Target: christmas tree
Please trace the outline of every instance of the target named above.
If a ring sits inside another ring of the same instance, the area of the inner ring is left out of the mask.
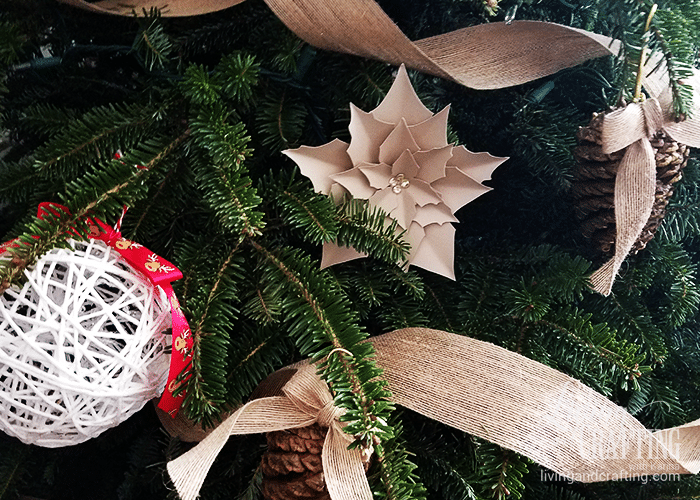
[[[530,82],[483,91],[413,68],[407,74],[422,103],[434,114],[449,105],[448,140],[469,150],[508,159],[483,183],[491,189],[455,212],[454,280],[414,265],[401,265],[412,251],[404,228],[387,222],[387,212],[361,200],[333,199],[319,192],[286,151],[325,145],[336,139],[350,143],[351,106],[368,113],[383,102],[399,70],[395,63],[313,47],[298,36],[265,3],[253,0],[199,16],[169,17],[155,9],[128,16],[105,15],[50,0],[5,0],[0,8],[0,242],[19,238],[20,245],[0,265],[0,289],[22,285],[24,273],[53,248],[66,246],[67,237],[88,238],[87,216],[114,224],[128,207],[120,227],[124,237],[144,245],[179,268],[184,277],[173,284],[192,333],[191,361],[181,375],[182,416],[208,430],[253,396],[255,388],[274,371],[307,358],[318,362],[358,448],[373,451],[366,473],[374,496],[389,499],[479,499],[698,498],[700,482],[692,475],[587,483],[559,479],[525,456],[390,403],[391,395],[366,339],[401,328],[429,327],[490,342],[568,374],[621,406],[649,429],[668,428],[700,418],[697,394],[699,305],[700,174],[695,152],[664,137],[653,137],[658,182],[651,227],[623,262],[607,297],[591,289],[589,277],[614,253],[614,171],[621,158],[603,158],[612,175],[596,174],[590,117],[639,99],[643,55],[654,54],[667,78],[676,122],[693,115],[692,77],[700,45],[700,4],[697,0],[641,1],[422,0],[377,2],[411,41],[467,27],[525,20],[546,21],[611,37],[621,42],[619,55],[594,58]],[[125,422],[82,444],[51,449],[30,445],[0,433],[0,499],[108,499],[177,498],[165,465],[194,445],[166,432],[151,404]],[[200,491],[201,499],[258,498],[271,483],[265,472],[280,438],[251,435],[230,437]],[[321,269],[322,247],[337,242],[367,256]],[[35,215],[40,202],[58,202],[68,209],[40,221]],[[294,498],[284,483],[275,487],[279,498]],[[314,429],[300,431],[302,440],[320,439]],[[494,41],[489,53],[513,52]],[[502,366],[502,378],[513,378],[512,367]]]

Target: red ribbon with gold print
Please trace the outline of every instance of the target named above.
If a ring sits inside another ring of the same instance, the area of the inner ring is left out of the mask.
[[[173,290],[171,283],[183,277],[182,273],[173,264],[139,244],[122,237],[119,227],[113,228],[97,219],[93,219],[99,228],[97,234],[91,233],[92,238],[104,241],[108,245],[113,248],[135,269],[140,272],[152,282],[154,286],[158,286],[166,293],[171,309],[172,333],[172,352],[167,383],[158,405],[162,409],[174,417],[178,412],[184,397],[184,390],[175,395],[176,391],[187,379],[178,380],[179,376],[191,361],[191,350],[193,342],[189,326]]]

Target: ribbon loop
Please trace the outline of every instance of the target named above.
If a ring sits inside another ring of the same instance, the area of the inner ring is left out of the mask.
[[[604,116],[601,134],[602,142],[602,152],[608,154],[619,151],[641,139],[650,138],[658,132],[663,125],[663,114],[657,99],[651,98],[641,103],[632,103],[624,108],[616,110]]]
[[[664,115],[658,100],[654,98],[650,98],[641,103],[641,106],[645,122],[646,134],[646,138],[650,139],[661,130],[664,124]]]

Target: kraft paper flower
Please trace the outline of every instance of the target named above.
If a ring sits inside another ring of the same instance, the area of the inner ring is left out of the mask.
[[[338,139],[318,147],[303,147],[283,152],[297,163],[302,173],[310,178],[316,191],[330,195],[337,201],[348,195],[356,199],[368,199],[370,205],[380,207],[406,231],[404,237],[412,247],[406,262],[454,280],[454,223],[459,221],[453,214],[460,208],[491,189],[481,184],[506,158],[494,157],[487,153],[472,153],[462,146],[447,144],[447,121],[449,106],[435,115],[425,107],[416,94],[402,64],[396,79],[384,100],[376,109],[367,113],[351,104],[350,145]],[[365,256],[353,249],[329,243],[323,247],[322,267]]]

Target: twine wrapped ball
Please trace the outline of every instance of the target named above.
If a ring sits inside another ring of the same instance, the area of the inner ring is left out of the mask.
[[[162,392],[168,375],[170,338],[164,331],[172,326],[169,305],[165,293],[127,263],[117,252],[98,239],[89,242],[71,241],[72,249],[55,249],[40,259],[33,269],[25,271],[27,281],[22,288],[10,287],[0,298],[0,429],[25,443],[48,447],[73,445],[87,440],[122,422]]]

